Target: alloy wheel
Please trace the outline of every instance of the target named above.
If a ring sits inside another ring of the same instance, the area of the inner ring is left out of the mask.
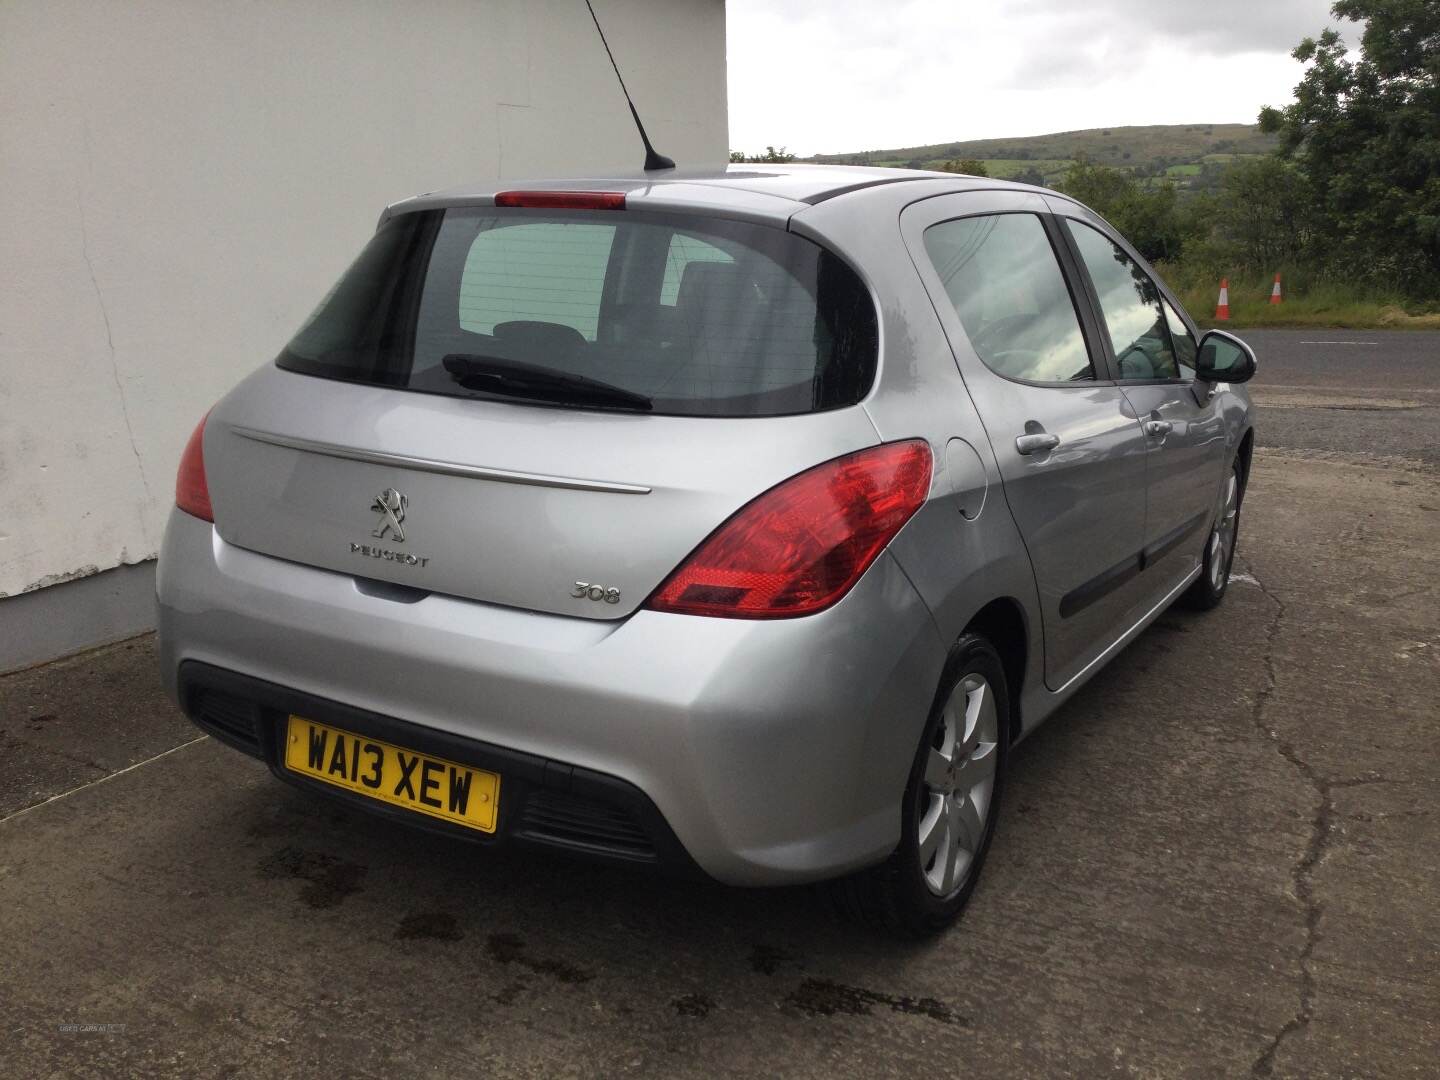
[[[1217,592],[1224,586],[1229,571],[1236,535],[1238,512],[1238,479],[1233,470],[1228,479],[1211,537],[1209,555],[1210,565],[1209,570],[1211,587]]]
[[[994,691],[984,677],[972,673],[961,680],[946,703],[933,744],[926,759],[918,825],[919,861],[929,890],[937,896],[948,896],[962,884],[984,842],[999,755],[999,722]]]

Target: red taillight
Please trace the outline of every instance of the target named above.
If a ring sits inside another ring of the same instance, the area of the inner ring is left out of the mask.
[[[575,191],[504,191],[495,195],[495,205],[499,207],[511,207],[557,209],[605,210],[624,210],[626,205],[626,194],[621,192]]]
[[[791,478],[747,504],[710,536],[653,594],[646,606],[657,611],[736,618],[777,618],[811,614],[840,601],[927,497],[932,477],[932,456],[927,442],[914,440],[879,446],[830,461]]]
[[[204,429],[208,418],[208,412],[194,430],[182,454],[176,481],[176,505],[179,509],[206,521],[213,522],[214,518],[205,471],[203,444]]]

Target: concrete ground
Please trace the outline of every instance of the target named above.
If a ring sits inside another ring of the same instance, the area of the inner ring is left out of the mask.
[[[1423,335],[1257,333],[1261,435],[1230,596],[1216,613],[1169,612],[1016,753],[995,848],[971,907],[958,929],[932,943],[902,947],[832,922],[809,890],[751,892],[665,881],[565,861],[493,857],[306,798],[189,726],[158,691],[153,643],[145,638],[0,679],[0,1055],[6,1076],[218,1075],[657,1076],[1065,1075],[1374,1077],[1440,1075],[1440,491],[1435,445],[1440,347],[1431,339],[1427,364],[1402,361]],[[1336,336],[1381,346],[1302,346]]]

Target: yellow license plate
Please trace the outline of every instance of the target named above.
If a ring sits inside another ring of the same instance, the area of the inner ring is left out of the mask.
[[[290,770],[364,796],[487,833],[494,833],[497,824],[500,775],[416,752],[290,714],[287,727],[285,766]]]

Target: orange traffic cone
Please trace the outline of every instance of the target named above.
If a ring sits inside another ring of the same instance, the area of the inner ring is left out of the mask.
[[[1281,275],[1276,273],[1269,302],[1273,305],[1278,305],[1282,303]]]
[[[1222,277],[1215,315],[1215,320],[1228,321],[1230,317],[1228,297],[1228,279]]]

